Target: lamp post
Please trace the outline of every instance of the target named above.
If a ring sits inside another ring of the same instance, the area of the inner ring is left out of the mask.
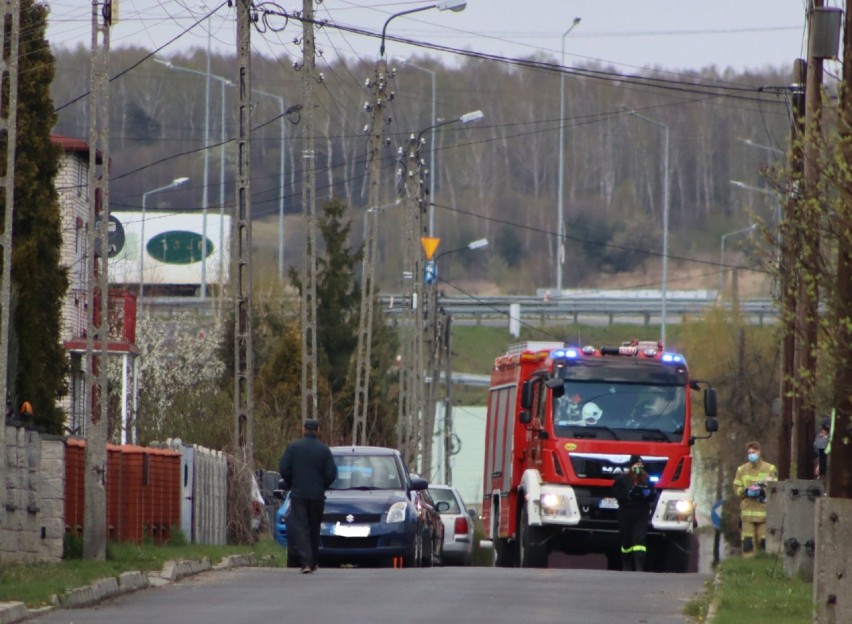
[[[437,261],[446,256],[457,252],[478,250],[487,247],[489,243],[486,237],[472,241],[463,247],[446,251],[439,254],[432,260],[432,267],[430,285],[430,338],[432,346],[430,353],[430,368],[431,382],[429,396],[429,413],[434,414],[437,402],[436,397],[440,363],[439,348],[449,360],[448,331],[439,332],[445,338],[439,341],[438,311],[437,300],[438,293],[437,284],[438,280]],[[453,430],[452,425],[452,409],[449,399],[445,405],[444,415],[443,460],[444,483],[451,484],[451,455]],[[448,369],[445,381],[448,390],[445,396],[450,397],[449,387],[451,383],[450,373]],[[430,440],[433,432],[429,431]]]
[[[284,236],[285,180],[285,160],[286,120],[287,110],[284,106],[284,97],[254,89],[252,91],[257,94],[272,98],[278,101],[280,114],[280,147],[279,170],[279,220],[278,253],[278,271],[279,283],[283,285],[284,281]]]
[[[220,196],[219,200],[220,210],[219,267],[219,281],[223,280],[223,253],[224,235],[225,155],[226,133],[225,115],[226,103],[225,87],[234,85],[229,79],[210,73],[210,57],[208,49],[207,66],[207,71],[203,72],[189,68],[175,65],[171,62],[163,59],[153,58],[154,62],[162,65],[171,70],[202,76],[206,78],[205,93],[205,117],[204,164],[202,194],[202,248],[201,281],[200,298],[205,300],[207,292],[207,255],[207,221],[209,204],[208,197],[209,163],[210,100],[209,80],[214,79],[220,82],[221,98],[220,146]]]
[[[568,35],[580,22],[581,18],[575,17],[571,25],[562,35],[560,87],[560,116],[558,156],[558,191],[557,204],[558,226],[558,242],[556,258],[557,269],[556,274],[556,287],[557,297],[561,296],[562,288],[564,253],[564,190],[564,97],[565,93],[564,76],[565,54],[565,40]]]
[[[663,185],[663,237],[661,291],[661,341],[665,346],[666,343],[667,300],[668,254],[669,212],[669,127],[663,123],[644,116],[632,109],[626,109],[629,114],[660,128],[664,131],[663,152],[663,170],[664,174]]]
[[[146,202],[149,195],[168,190],[178,187],[186,183],[190,179],[187,177],[180,177],[174,179],[170,184],[153,189],[142,194],[140,236],[139,267],[139,299],[141,303],[144,292],[144,259],[146,243],[145,236]]]
[[[398,12],[393,14],[388,17],[383,26],[381,38],[380,53],[380,57],[384,57],[385,53],[385,48],[386,30],[390,21],[398,17],[428,10],[435,8],[441,11],[448,10],[456,12],[464,10],[466,6],[466,0],[441,0],[434,4]]]
[[[726,233],[721,236],[720,255],[720,272],[719,295],[721,298],[724,291],[726,271],[726,268],[724,264],[725,242],[728,237],[747,232],[751,232],[756,228],[756,224],[753,224],[748,227]]]

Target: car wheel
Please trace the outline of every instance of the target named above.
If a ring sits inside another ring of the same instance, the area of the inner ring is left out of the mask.
[[[413,550],[403,558],[403,567],[408,568],[420,567],[422,559],[422,538],[419,531],[415,534]]]
[[[423,556],[422,563],[422,567],[432,567],[434,562],[434,538],[433,534],[428,534],[424,536],[425,540],[422,554]]]

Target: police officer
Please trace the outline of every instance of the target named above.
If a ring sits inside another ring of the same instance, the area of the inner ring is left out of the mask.
[[[287,521],[288,542],[294,550],[302,565],[301,572],[306,574],[317,570],[317,564],[321,522],[324,509],[325,491],[337,479],[337,468],[330,450],[327,446],[318,440],[319,422],[314,419],[307,419],[303,425],[303,437],[287,447],[279,462],[279,471],[286,486],[290,491],[290,508]]]
[[[644,571],[647,550],[646,545],[650,510],[656,498],[655,488],[650,482],[641,457],[633,454],[629,460],[629,471],[618,476],[613,485],[613,494],[619,505],[617,515],[622,561],[622,569],[626,571]]]
[[[765,484],[778,478],[776,467],[770,463],[762,460],[760,445],[756,440],[747,444],[747,462],[738,467],[733,484],[735,493],[741,499],[741,531],[742,553],[744,557],[753,557],[756,549],[765,550],[766,505]]]

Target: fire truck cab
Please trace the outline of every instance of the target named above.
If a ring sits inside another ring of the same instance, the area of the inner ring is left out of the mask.
[[[483,520],[501,566],[546,567],[552,550],[575,554],[600,553],[606,555],[609,569],[620,569],[616,501],[610,492],[615,477],[628,469],[630,455],[640,455],[656,489],[656,503],[649,517],[648,570],[682,572],[689,570],[695,509],[691,487],[693,437],[690,392],[704,388],[705,429],[710,435],[717,430],[715,391],[708,383],[690,379],[684,356],[665,351],[661,342],[634,341],[615,347],[566,347],[562,343],[530,342],[517,345],[496,359],[491,375],[486,426],[483,507]]]

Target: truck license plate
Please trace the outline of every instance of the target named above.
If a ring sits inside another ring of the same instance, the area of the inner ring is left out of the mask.
[[[617,500],[615,498],[611,498],[607,497],[609,498],[604,498],[600,499],[599,504],[599,508],[604,509],[618,509],[619,507]]]

